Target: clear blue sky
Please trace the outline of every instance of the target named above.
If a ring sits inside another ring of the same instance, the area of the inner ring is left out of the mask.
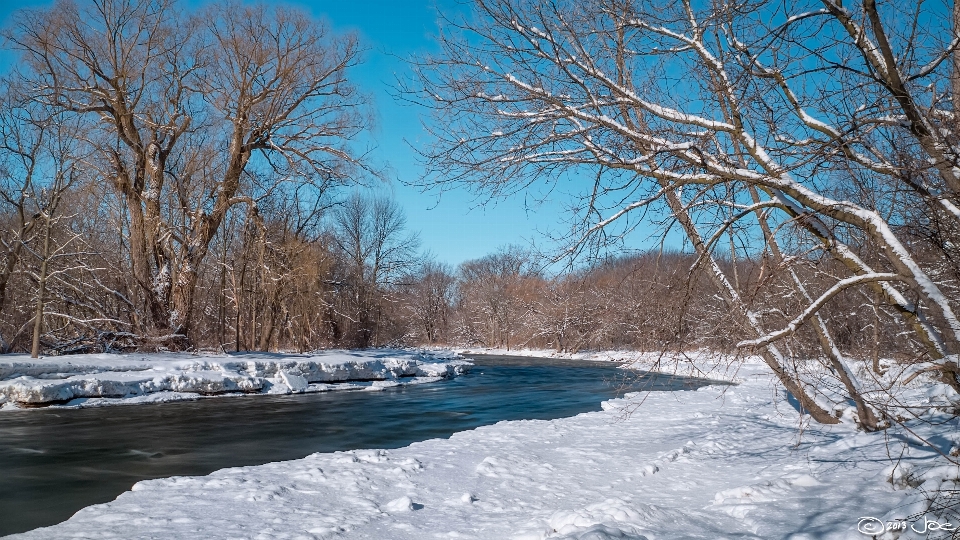
[[[409,228],[420,233],[423,248],[432,252],[439,261],[455,265],[490,253],[507,244],[527,245],[532,239],[539,245],[545,241],[538,231],[557,230],[562,224],[563,203],[555,198],[540,204],[532,203],[537,196],[494,201],[486,203],[463,191],[447,191],[440,197],[436,194],[424,193],[403,183],[416,181],[423,172],[408,141],[415,146],[426,138],[421,124],[424,111],[398,103],[391,96],[391,85],[408,70],[404,60],[414,54],[437,50],[432,38],[438,33],[437,20],[438,9],[450,14],[467,8],[455,0],[371,0],[367,1],[289,0],[285,4],[299,7],[329,22],[336,31],[356,31],[365,49],[364,62],[353,71],[353,76],[361,88],[373,97],[377,123],[371,134],[375,146],[374,159],[390,168],[390,183],[380,188],[392,194],[406,211]],[[53,5],[52,0],[0,0],[0,19],[6,21],[13,10],[25,7]],[[190,0],[188,4],[205,4],[200,0]]]
[[[426,135],[422,128],[425,110],[396,102],[390,93],[398,77],[410,72],[404,60],[415,54],[438,50],[432,38],[438,33],[438,10],[442,10],[448,15],[468,9],[455,0],[382,0],[343,2],[308,0],[294,0],[286,3],[307,8],[316,16],[326,18],[336,30],[357,32],[366,49],[365,62],[354,71],[355,80],[373,95],[378,124],[372,134],[377,148],[377,158],[390,166],[391,184],[384,189],[391,191],[406,211],[410,229],[420,232],[422,247],[434,253],[439,261],[455,264],[491,253],[506,244],[526,244],[532,239],[543,242],[536,232],[557,228],[562,205],[557,199],[527,209],[522,198],[492,201],[487,203],[464,191],[447,191],[440,196],[403,184],[418,181],[423,171],[411,147],[425,142]]]

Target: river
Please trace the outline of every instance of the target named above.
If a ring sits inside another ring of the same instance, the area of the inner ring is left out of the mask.
[[[379,391],[347,391],[286,396],[246,396],[205,399],[196,401],[94,408],[9,411],[0,412],[0,536],[62,522],[82,507],[110,501],[140,480],[181,475],[204,475],[221,468],[254,465],[303,457],[312,453],[365,448],[395,448],[504,420],[560,418],[600,409],[600,402],[631,390],[676,390],[698,387],[706,382],[658,375],[631,376],[628,381],[616,364],[522,357],[472,356],[475,365],[468,374],[451,380]]]

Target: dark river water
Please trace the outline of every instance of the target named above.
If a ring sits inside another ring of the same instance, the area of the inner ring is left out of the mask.
[[[615,364],[501,356],[476,356],[470,373],[452,380],[375,392],[347,391],[289,396],[244,396],[159,404],[78,409],[41,409],[0,413],[0,536],[61,522],[85,506],[110,501],[140,480],[179,475],[204,475],[221,468],[251,465],[303,457],[312,453],[365,448],[396,448],[503,420],[560,418],[600,409],[600,402],[630,390],[677,390],[701,386],[705,381],[648,375],[632,375],[628,381]]]

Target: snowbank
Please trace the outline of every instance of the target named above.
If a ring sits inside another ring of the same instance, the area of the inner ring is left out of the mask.
[[[454,348],[453,350],[460,354],[498,355],[545,358],[550,358],[593,361],[632,362],[646,353],[627,350],[595,351],[567,352],[561,352],[554,349],[542,349],[528,348],[512,349],[480,347],[472,348]]]
[[[621,363],[623,368],[682,376],[697,377],[726,382],[739,382],[738,372],[743,365],[763,365],[762,359],[756,356],[736,357],[707,350],[680,352],[649,352],[629,350],[562,352],[551,349],[538,349],[526,348],[516,349],[488,348],[455,348],[454,351],[460,354],[495,355],[548,358]]]
[[[740,368],[741,385],[708,387],[686,392],[657,392],[604,402],[603,411],[558,420],[505,422],[394,450],[364,450],[312,455],[300,460],[221,470],[205,477],[178,477],[140,482],[113,502],[85,508],[62,524],[11,537],[22,540],[86,538],[270,539],[289,538],[423,539],[428,538],[606,540],[737,539],[867,539],[856,527],[902,518],[917,521],[926,509],[914,485],[943,478],[942,459],[905,433],[858,434],[849,423],[834,426],[804,425],[763,368],[749,363]],[[957,439],[956,421],[938,426],[914,426],[924,436]],[[900,460],[892,469],[890,455]]]
[[[307,354],[285,354],[253,353],[222,355],[160,353],[123,355],[103,354],[63,356],[32,359],[24,355],[0,355],[0,402],[5,408],[53,405],[83,406],[193,399],[204,396],[238,393],[260,393],[283,394],[359,388],[380,389],[391,386],[434,381],[463,373],[471,364],[450,351],[418,351],[377,349],[360,351],[323,351]]]

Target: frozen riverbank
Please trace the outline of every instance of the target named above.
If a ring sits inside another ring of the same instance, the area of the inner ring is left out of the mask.
[[[524,348],[516,349],[494,348],[453,348],[455,352],[462,354],[501,355],[527,357],[564,359],[594,361],[602,361],[623,363],[635,361],[649,353],[625,350],[563,352],[552,349],[540,349]]]
[[[312,455],[300,460],[221,470],[205,477],[179,477],[141,482],[113,502],[86,508],[61,525],[14,536],[19,539],[105,538],[348,538],[606,539],[755,538],[771,539],[868,538],[856,531],[863,516],[886,520],[912,517],[924,504],[916,485],[929,489],[944,476],[942,457],[903,433],[862,434],[849,425],[799,427],[799,417],[760,365],[747,364],[738,373],[741,384],[731,387],[707,387],[691,392],[657,392],[606,402],[603,411],[558,420],[505,422],[389,451],[363,450]],[[947,450],[958,435],[955,421],[928,429]],[[890,456],[899,456],[899,468],[892,470]]]
[[[77,355],[32,359],[25,355],[0,355],[0,404],[5,408],[57,405],[86,406],[195,399],[204,396],[249,393],[283,394],[366,388],[376,389],[403,384],[429,382],[458,375],[468,369],[469,363],[450,351],[417,351],[379,349],[359,351],[322,351],[306,354],[251,353],[228,355],[158,353],[121,355],[109,354]]]
[[[698,370],[704,369],[716,373],[726,372],[726,362],[704,361],[708,359],[717,360],[719,356],[709,351],[692,351],[688,353],[673,353],[626,350],[603,350],[599,351],[587,350],[574,352],[527,348],[515,349],[491,348],[478,348],[452,348],[454,352],[461,354],[496,355],[577,360],[631,364],[636,364],[637,368],[652,369],[666,372]]]
[[[657,352],[625,350],[578,351],[574,352],[527,348],[515,349],[489,348],[475,348],[452,348],[455,353],[467,355],[500,355],[535,358],[560,359],[620,364],[633,370],[707,379],[722,382],[739,382],[739,369],[741,362],[733,357],[727,357],[711,351],[703,350],[683,352]]]

